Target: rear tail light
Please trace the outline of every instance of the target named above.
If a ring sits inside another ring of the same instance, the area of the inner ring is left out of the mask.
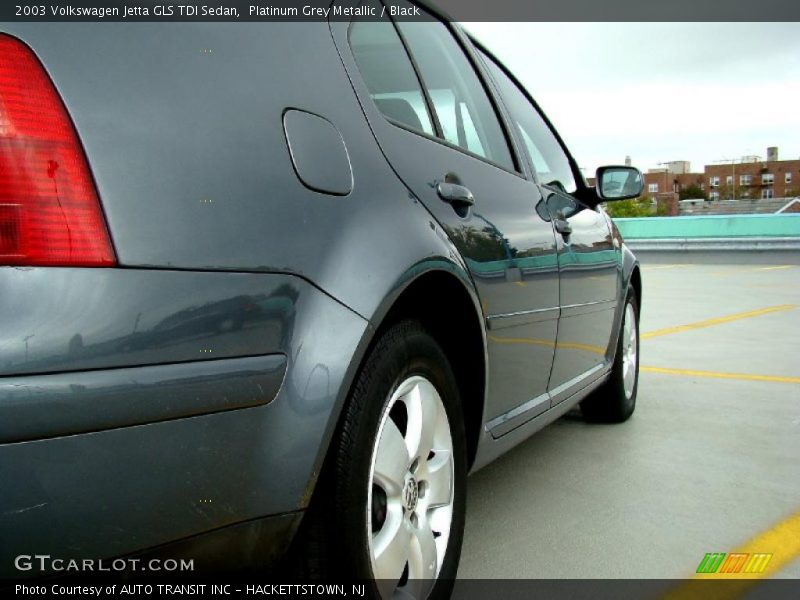
[[[103,215],[84,153],[63,103],[42,66],[29,48],[16,39],[0,33],[0,265],[110,266],[116,261]]]

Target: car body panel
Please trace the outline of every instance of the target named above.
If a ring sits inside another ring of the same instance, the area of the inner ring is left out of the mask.
[[[115,401],[114,392],[132,383],[129,374],[147,368],[101,369],[52,375],[78,384],[87,377],[103,381],[118,422],[100,423],[82,410],[80,400],[87,390],[74,389],[46,400],[55,403],[48,438],[0,443],[0,530],[5,543],[0,546],[0,578],[22,575],[13,570],[13,555],[26,552],[74,557],[121,556],[251,519],[301,510],[307,506],[328,442],[355,372],[352,357],[362,356],[372,332],[368,322],[304,280],[291,275],[214,273],[182,273],[132,269],[128,275],[138,282],[125,303],[97,305],[90,302],[70,302],[73,320],[62,310],[49,325],[61,343],[51,347],[65,349],[82,312],[91,309],[97,323],[114,323],[121,314],[129,326],[136,313],[125,313],[133,306],[146,306],[153,289],[181,289],[184,303],[191,304],[200,277],[208,290],[213,284],[220,295],[237,293],[243,279],[252,290],[294,290],[294,302],[284,303],[269,322],[271,333],[249,324],[237,331],[216,332],[194,342],[198,349],[225,345],[247,356],[254,348],[287,357],[289,365],[276,397],[270,403],[131,426],[114,426],[139,418],[145,408],[131,395],[127,404]],[[32,277],[32,284],[12,287],[20,302],[30,304],[31,310],[14,316],[23,326],[40,327],[48,304],[50,277]],[[0,398],[0,418],[11,429],[18,418],[31,420],[26,402],[46,401],[32,391],[26,396]],[[176,383],[171,393],[181,395],[185,410],[209,408],[201,394],[191,395],[195,381],[190,377]],[[118,269],[89,269],[96,289],[112,289],[120,274]],[[91,298],[95,290],[83,284],[61,289],[75,299]],[[43,376],[0,378],[0,384],[35,385]],[[91,418],[87,425],[99,430],[74,435],[75,420],[81,413]],[[198,367],[198,362],[178,362],[175,368]],[[171,395],[159,396],[165,410]],[[10,320],[4,311],[3,332]],[[0,269],[0,276],[9,272],[21,269]],[[208,365],[237,360],[209,361]],[[67,277],[66,282],[85,281]]]
[[[558,272],[555,241],[552,225],[540,217],[535,208],[541,197],[537,186],[519,174],[510,172],[442,142],[406,129],[388,121],[375,105],[361,76],[349,44],[349,22],[330,22],[333,35],[364,112],[385,154],[399,176],[443,227],[467,265],[488,324],[489,382],[487,418],[495,418],[546,392],[556,336],[558,312]],[[475,195],[475,205],[462,216],[437,196],[436,185],[447,177],[455,177]],[[543,343],[519,343],[524,339]],[[527,365],[539,365],[531,370]]]
[[[325,23],[18,23],[0,24],[0,29],[30,44],[50,74],[69,111],[89,159],[120,264],[125,267],[236,272],[289,272],[303,277],[369,319],[392,288],[399,273],[427,257],[442,255],[449,261],[452,244],[443,240],[431,217],[396,176],[382,154],[363,115]],[[295,173],[282,122],[287,109],[303,110],[328,120],[341,134],[352,168],[355,189],[347,196],[322,193],[307,187]],[[289,46],[301,70],[284,60]]]
[[[77,372],[0,378],[0,413],[11,416],[0,420],[0,444],[53,437],[156,422],[267,404],[274,399],[280,388],[286,369],[286,358],[282,353],[259,356]]]
[[[587,207],[572,197],[568,197],[569,211],[563,215],[573,231],[567,236],[560,236],[558,259],[561,310],[555,357],[551,373],[549,389],[554,390],[571,380],[608,363],[608,351],[609,341],[612,337],[612,326],[618,299],[618,290],[620,285],[621,257],[619,246],[614,243],[606,217],[596,209]],[[555,192],[549,192],[554,196],[560,196],[559,204],[563,204],[564,196]]]
[[[547,189],[539,184],[513,131],[507,140],[520,172],[514,173],[387,122],[372,104],[346,42],[344,23],[19,23],[0,27],[31,46],[54,81],[85,148],[119,260],[119,267],[106,269],[0,267],[0,449],[0,481],[9,482],[0,493],[0,534],[0,576],[20,576],[7,568],[22,550],[80,557],[107,557],[134,554],[178,540],[235,527],[288,540],[311,498],[343,406],[363,360],[394,306],[415,283],[432,274],[453,278],[468,297],[482,349],[485,388],[474,393],[482,416],[470,435],[478,438],[475,471],[566,412],[608,377],[627,288],[637,263],[608,218],[595,208],[575,213],[570,244],[554,232]],[[475,194],[475,208],[464,218],[436,196],[435,183],[454,171]],[[456,26],[451,30],[481,77],[508,134],[508,117],[495,87],[476,61],[467,36]],[[337,169],[320,166],[314,138],[320,135],[340,158]],[[284,123],[287,111],[308,116],[294,134]],[[252,525],[271,515],[270,525]]]

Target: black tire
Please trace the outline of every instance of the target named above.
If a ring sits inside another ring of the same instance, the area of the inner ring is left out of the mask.
[[[585,419],[591,422],[614,423],[620,423],[629,419],[635,410],[638,387],[639,363],[639,310],[638,301],[634,290],[629,288],[620,324],[614,363],[608,380],[600,387],[581,402],[580,407]],[[632,307],[635,318],[636,348],[637,348],[633,383],[631,394],[627,393],[625,388],[623,370],[623,359],[625,348],[624,321],[628,305]]]
[[[367,597],[381,597],[373,578],[367,530],[367,508],[372,451],[377,439],[382,416],[391,396],[401,383],[411,376],[419,375],[432,382],[442,400],[449,423],[453,446],[454,471],[453,508],[450,535],[438,578],[428,598],[446,598],[450,596],[458,565],[462,545],[466,503],[466,443],[461,405],[454,374],[442,349],[417,321],[403,321],[389,328],[375,344],[361,369],[330,446],[325,466],[297,541],[302,547],[305,575],[312,578],[343,581],[354,580],[367,582]]]

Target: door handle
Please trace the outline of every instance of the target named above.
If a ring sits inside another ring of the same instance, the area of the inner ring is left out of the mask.
[[[563,236],[567,236],[572,233],[572,228],[569,222],[563,217],[559,216],[554,219],[554,225],[557,232]]]
[[[436,189],[438,194],[441,199],[457,208],[467,208],[474,205],[474,197],[470,190],[464,186],[458,184],[445,182],[439,182]]]

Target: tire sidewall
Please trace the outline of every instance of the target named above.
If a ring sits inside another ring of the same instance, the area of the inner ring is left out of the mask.
[[[626,296],[626,300],[623,310],[616,356],[614,367],[614,377],[616,381],[616,385],[622,407],[622,412],[626,419],[634,412],[638,390],[639,368],[640,356],[639,309],[636,295],[632,289],[629,289]],[[632,391],[630,397],[628,397],[625,390],[623,365],[624,347],[626,341],[624,338],[624,324],[629,304],[633,307],[635,323],[636,341],[636,359],[634,379]]]
[[[334,487],[340,534],[343,543],[341,558],[342,574],[363,581],[373,580],[367,528],[368,492],[372,457],[381,421],[393,393],[404,380],[416,375],[428,379],[438,391],[447,414],[453,443],[454,475],[454,501],[450,536],[444,561],[430,598],[447,597],[456,575],[462,545],[466,503],[466,444],[461,406],[455,378],[445,355],[433,338],[416,323],[406,322],[393,327],[374,348],[359,375],[356,387],[345,417],[345,428],[337,441],[338,471]],[[373,595],[377,597],[377,588],[373,587]]]

